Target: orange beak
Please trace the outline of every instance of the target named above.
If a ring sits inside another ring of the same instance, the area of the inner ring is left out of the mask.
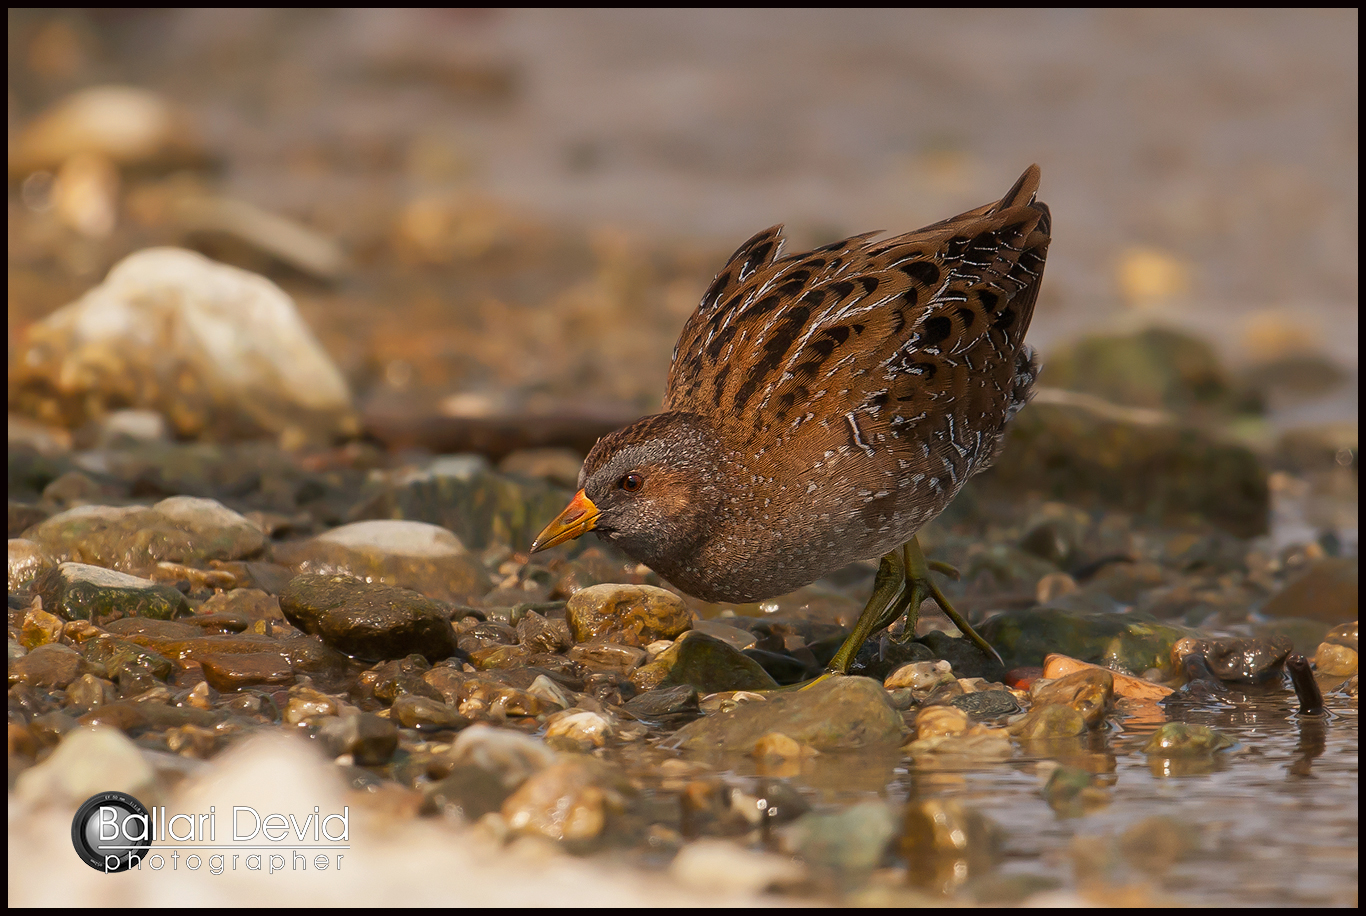
[[[587,497],[584,490],[580,489],[568,505],[553,521],[549,523],[532,544],[530,553],[534,553],[576,538],[593,529],[600,512],[593,502]]]

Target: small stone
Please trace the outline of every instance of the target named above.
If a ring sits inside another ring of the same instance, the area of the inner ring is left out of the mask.
[[[291,696],[284,711],[283,718],[286,723],[296,725],[330,716],[337,716],[340,712],[340,707],[334,698],[308,687],[297,687],[290,689]]]
[[[571,646],[572,639],[567,622],[562,619],[548,619],[533,611],[528,611],[516,624],[517,637],[522,646],[533,652],[555,653],[562,652]]]
[[[456,817],[470,824],[491,813],[498,812],[511,792],[496,775],[478,766],[470,765],[457,766],[444,778],[426,788],[424,794],[427,804],[437,811],[449,817]]]
[[[1038,682],[1030,691],[1030,697],[1036,707],[1061,704],[1068,706],[1080,713],[1088,728],[1100,727],[1113,700],[1115,675],[1110,671],[1095,667],[1086,667],[1050,681]]]
[[[60,618],[43,610],[39,607],[32,607],[24,616],[20,632],[20,642],[27,649],[31,650],[38,646],[58,641],[62,634],[64,623]]]
[[[25,656],[10,663],[9,670],[10,684],[21,683],[37,687],[64,689],[82,675],[86,664],[80,653],[69,647],[55,642],[35,647]]]
[[[1356,619],[1358,612],[1358,561],[1354,558],[1329,557],[1318,561],[1303,574],[1288,584],[1262,607],[1262,614],[1273,617],[1295,617],[1310,618],[1334,624]]]
[[[703,889],[710,893],[723,892],[755,894],[801,884],[807,872],[800,863],[788,857],[749,849],[735,842],[721,839],[700,839],[681,848],[669,868],[669,874],[678,883]]]
[[[456,650],[456,641],[446,608],[411,590],[369,583],[347,576],[306,575],[295,578],[280,597],[281,609],[292,624],[309,633],[319,635],[327,645],[346,654],[369,660],[402,657],[415,652],[435,661],[450,657]]]
[[[892,707],[885,692],[877,682],[861,677],[835,677],[800,691],[770,695],[768,702],[742,703],[727,713],[711,715],[690,724],[675,733],[672,744],[686,750],[714,750],[750,753],[763,735],[778,731],[807,746],[822,751],[898,744],[905,730],[900,713]]]
[[[464,604],[477,600],[489,592],[493,584],[482,563],[469,553],[456,535],[442,527],[415,521],[386,519],[357,522],[337,528],[310,540],[278,545],[274,551],[274,560],[303,574],[349,575],[373,583],[411,589],[436,600]]]
[[[469,765],[478,767],[489,773],[495,774],[508,790],[516,789],[532,775],[552,765],[556,759],[556,754],[541,741],[516,731],[482,724],[475,724],[461,732],[453,744],[449,756],[455,765]]]
[[[938,685],[954,681],[953,669],[947,661],[939,660],[922,662],[914,662],[901,666],[884,680],[884,688],[890,691],[901,688],[908,688],[925,696]]]
[[[644,650],[636,647],[618,644],[593,642],[574,646],[567,653],[569,659],[589,669],[596,671],[606,671],[627,674],[644,663],[647,654]]]
[[[614,731],[612,724],[600,713],[584,710],[566,710],[551,716],[547,723],[547,738],[565,738],[577,743],[593,747],[602,747]]]
[[[514,831],[543,836],[552,840],[587,840],[598,836],[603,830],[615,793],[601,784],[604,776],[601,766],[594,761],[579,758],[556,763],[534,774],[504,802],[500,812]]]
[[[1080,768],[1065,766],[1056,766],[1052,771],[1043,789],[1044,798],[1055,812],[1061,817],[1079,817],[1109,804],[1111,798],[1104,788],[1097,785],[1094,775]]]
[[[64,804],[74,808],[98,792],[121,791],[139,798],[147,798],[155,783],[155,774],[137,746],[117,729],[107,728],[78,728],[68,733],[44,762],[20,773],[15,788],[15,796],[31,804]]]
[[[988,689],[965,694],[950,701],[950,705],[965,712],[975,720],[980,721],[993,719],[1020,712],[1020,705],[1008,690]]]
[[[66,687],[66,700],[72,706],[90,710],[117,700],[118,694],[114,684],[87,672],[76,679]]]
[[[868,801],[831,813],[809,813],[783,829],[782,842],[786,851],[798,854],[811,865],[842,877],[869,873],[880,864],[887,846],[897,834],[897,819],[893,811],[881,802]]]
[[[1174,693],[1171,688],[1146,680],[1106,669],[1058,654],[1051,654],[1046,658],[1042,676],[1048,679],[1059,679],[1080,670],[1091,669],[1104,671],[1111,677],[1113,695],[1141,701],[1158,701]]]
[[[539,674],[527,689],[527,693],[549,705],[565,709],[574,705],[573,699],[566,689],[544,674]]]
[[[334,757],[349,753],[357,766],[382,766],[390,760],[398,746],[398,730],[390,720],[368,713],[325,720],[317,735]]]
[[[33,581],[56,564],[37,542],[21,538],[11,538],[8,542],[8,592],[12,595],[26,590]]]
[[[651,661],[630,673],[631,682],[641,691],[690,683],[704,693],[738,690],[767,690],[777,688],[777,682],[756,662],[722,641],[691,630],[686,636],[676,639],[673,645]]]
[[[576,644],[593,641],[614,642],[642,648],[659,639],[674,639],[693,627],[693,615],[676,595],[661,588],[642,585],[604,584],[583,588],[573,594],[566,607],[567,619]]]
[[[391,710],[391,718],[397,719],[403,726],[423,730],[449,730],[460,729],[470,724],[470,720],[446,704],[426,697],[408,694],[394,700]]]
[[[1175,722],[1167,722],[1160,726],[1143,748],[1145,754],[1157,756],[1204,756],[1232,747],[1235,741],[1207,726]]]
[[[764,735],[757,740],[750,754],[757,759],[774,758],[781,760],[799,760],[815,756],[818,752],[808,746],[804,745],[785,734],[775,731]]]
[[[189,614],[189,607],[183,595],[175,589],[149,580],[100,567],[68,562],[49,570],[33,583],[32,590],[43,599],[43,608],[67,620],[89,620],[98,625],[123,617],[135,616],[165,620]]]
[[[1072,577],[1066,573],[1056,572],[1047,574],[1039,579],[1036,585],[1035,594],[1036,601],[1040,604],[1046,604],[1062,597],[1080,592],[1080,587]]]
[[[908,878],[913,885],[935,892],[948,893],[989,869],[1000,856],[1003,833],[996,824],[976,810],[954,799],[913,799],[906,804],[899,842],[900,850],[908,865]]]
[[[1045,706],[1036,706],[1017,722],[1013,722],[1006,728],[1012,736],[1022,740],[1037,740],[1059,738],[1071,738],[1084,734],[1087,730],[1087,720],[1081,712],[1069,705],[1057,704]]]
[[[52,517],[28,530],[25,536],[40,544],[55,559],[112,568],[129,573],[146,572],[162,561],[194,565],[216,560],[225,561],[237,560],[259,554],[266,543],[263,531],[249,520],[212,499],[180,496],[167,498],[149,508],[137,506],[121,507],[87,505],[73,508]]]
[[[294,680],[294,672],[287,659],[277,652],[256,652],[227,654],[202,653],[197,656],[207,682],[214,688],[222,692],[234,692],[250,686],[286,684]]]
[[[210,431],[220,438],[287,435],[295,441],[330,441],[334,436],[353,434],[357,426],[346,381],[303,322],[289,296],[268,279],[177,248],[152,248],[135,252],[113,267],[102,284],[28,328],[13,364],[23,369],[11,378],[11,390],[40,401],[56,390],[75,421],[99,414],[104,403],[122,403],[163,413],[179,435],[192,439]]]
[[[652,720],[673,724],[683,721],[690,721],[700,716],[698,689],[689,683],[678,686],[647,691],[636,696],[626,703],[625,708],[627,712],[639,719]]]
[[[1325,642],[1318,647],[1313,660],[1316,669],[1319,673],[1336,677],[1349,677],[1358,673],[1358,652],[1346,646]]]

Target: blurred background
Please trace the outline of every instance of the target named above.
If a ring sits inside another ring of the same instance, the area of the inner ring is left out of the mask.
[[[1213,345],[1226,366],[1255,389],[1269,428],[1355,419],[1357,356],[1357,15],[1355,11],[519,11],[11,10],[9,14],[9,314],[12,411],[78,424],[82,408],[15,393],[16,334],[95,285],[120,258],[147,245],[178,244],[268,276],[290,294],[351,387],[365,425],[390,443],[423,441],[423,417],[555,412],[566,401],[612,421],[657,407],[677,331],[727,254],[756,230],[783,221],[793,250],[869,229],[908,230],[999,197],[1028,163],[1039,162],[1055,225],[1047,279],[1029,338],[1048,355],[1084,335],[1159,324],[1186,329]]]

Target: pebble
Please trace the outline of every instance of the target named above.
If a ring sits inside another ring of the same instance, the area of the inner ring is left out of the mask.
[[[772,694],[766,702],[740,704],[728,713],[710,715],[681,728],[668,743],[672,746],[691,751],[721,750],[750,754],[763,736],[776,731],[819,751],[894,745],[901,741],[904,731],[901,715],[891,704],[886,693],[877,682],[861,677],[836,677],[798,691]]]
[[[704,693],[738,690],[769,690],[778,687],[777,682],[756,662],[735,649],[730,644],[698,632],[689,632],[685,638],[676,639],[672,645],[651,661],[630,672],[630,681],[640,691],[690,684]]]
[[[65,562],[47,571],[32,584],[32,592],[43,600],[43,607],[66,620],[88,620],[98,625],[123,617],[141,617],[165,620],[189,614],[190,610],[184,596],[175,588],[106,568],[79,563]]]
[[[566,656],[574,662],[594,671],[606,671],[627,674],[645,662],[647,656],[645,650],[633,646],[603,642],[595,642],[576,645],[569,649]]]
[[[14,788],[15,797],[32,804],[55,804],[75,808],[99,791],[122,791],[141,799],[151,799],[149,792],[155,784],[155,773],[138,748],[120,729],[105,727],[81,727],[68,732],[50,756],[40,764],[20,773]]]
[[[1161,725],[1142,749],[1145,754],[1156,756],[1205,756],[1235,746],[1233,740],[1208,726],[1178,722],[1168,722]]]
[[[24,396],[42,400],[45,391],[62,391],[65,403],[88,403],[97,418],[106,404],[125,404],[162,413],[180,436],[196,437],[210,431],[225,439],[262,434],[280,436],[293,443],[324,442],[358,431],[347,382],[315,339],[287,294],[266,278],[210,260],[194,252],[175,248],[151,248],[133,253],[112,268],[102,284],[28,328],[17,362],[25,368],[10,384],[33,393]]]
[[[445,528],[421,522],[398,520],[373,520],[353,523],[334,529],[310,540],[279,545],[273,552],[273,560],[302,574],[349,575],[369,582],[414,590],[435,600],[464,604],[478,600],[492,589],[493,583],[482,563],[469,553],[457,537]]]
[[[520,833],[538,835],[551,840],[587,840],[597,837],[604,829],[610,807],[620,807],[620,800],[615,791],[603,784],[606,780],[602,765],[595,761],[579,758],[554,763],[531,776],[504,802],[500,812],[511,829]]]
[[[806,870],[801,863],[789,857],[747,848],[729,839],[698,839],[682,847],[669,866],[669,876],[681,884],[716,891],[743,893],[758,893],[798,885],[806,879]]]
[[[659,639],[675,639],[693,626],[693,615],[675,594],[653,586],[606,584],[581,588],[570,597],[566,609],[567,620],[575,643],[594,641],[612,642],[642,648]]]
[[[1113,695],[1141,701],[1159,701],[1174,692],[1171,688],[1140,678],[1107,669],[1059,654],[1051,654],[1046,657],[1043,677],[1051,679],[1061,678],[1080,670],[1091,669],[1103,671],[1110,676]]]
[[[898,820],[894,811],[880,801],[865,801],[831,813],[811,812],[782,829],[781,844],[786,851],[799,855],[810,865],[845,880],[870,872],[880,864],[887,848],[898,832]]]
[[[65,689],[84,673],[87,666],[80,653],[65,645],[50,643],[35,647],[25,656],[12,662],[9,667],[10,680],[39,687]]]
[[[1030,697],[1035,706],[1066,705],[1079,712],[1088,728],[1097,728],[1102,725],[1113,701],[1115,677],[1113,673],[1105,669],[1088,666],[1048,681],[1037,682],[1030,690]]]
[[[445,607],[413,591],[385,585],[367,583],[349,576],[303,575],[292,580],[280,598],[280,608],[290,622],[305,632],[319,635],[327,645],[348,655],[369,659],[397,658],[416,653],[435,661],[449,657],[456,652],[456,639]]]
[[[569,709],[552,715],[547,721],[546,738],[564,738],[574,742],[592,747],[602,747],[615,731],[610,721],[601,714],[588,710]]]
[[[1329,557],[1318,561],[1267,601],[1261,610],[1264,615],[1272,617],[1305,617],[1336,625],[1356,619],[1358,611],[1358,561],[1354,558]]]
[[[8,594],[15,594],[27,591],[29,584],[56,564],[39,544],[31,540],[20,538],[9,538],[8,543]]]

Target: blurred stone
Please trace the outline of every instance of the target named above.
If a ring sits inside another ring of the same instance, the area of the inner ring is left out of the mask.
[[[1358,651],[1358,621],[1353,621],[1335,626],[1324,636],[1324,642],[1343,646]]]
[[[456,651],[455,637],[445,607],[410,590],[369,583],[347,576],[306,575],[295,578],[280,597],[281,609],[291,623],[308,633],[318,634],[329,646],[349,655],[367,659],[397,658],[416,653],[433,660],[448,658]]]
[[[129,86],[93,86],[64,97],[23,128],[9,147],[9,174],[19,178],[38,170],[54,171],[75,155],[98,154],[121,166],[155,166],[164,168],[201,163],[207,158],[203,146],[186,122],[186,117],[161,96],[148,90]]]
[[[912,885],[941,894],[951,892],[989,869],[1000,855],[1004,837],[1000,828],[981,813],[954,799],[912,799],[907,803],[899,841],[900,851],[908,864],[908,879]]]
[[[1204,756],[1232,747],[1235,741],[1207,726],[1175,722],[1167,722],[1160,726],[1143,748],[1144,753],[1153,756]]]
[[[809,864],[847,880],[870,872],[880,865],[888,844],[897,834],[897,819],[893,811],[880,801],[867,801],[830,813],[810,812],[782,830],[782,845],[786,851],[798,855]]]
[[[118,168],[107,156],[96,152],[81,152],[71,156],[61,165],[52,186],[50,198],[57,219],[71,229],[88,238],[103,239],[113,233],[117,220],[120,178]]]
[[[1061,817],[1079,817],[1110,804],[1110,797],[1104,788],[1097,785],[1095,775],[1081,768],[1066,766],[1058,766],[1053,769],[1043,789],[1043,795],[1049,806]]]
[[[1063,503],[1045,503],[1025,524],[1025,532],[1018,545],[1027,552],[1039,557],[1060,568],[1068,568],[1082,550],[1090,525],[1090,518],[1085,512]]]
[[[155,781],[155,773],[135,744],[123,734],[113,728],[80,728],[69,733],[43,763],[19,774],[14,790],[15,797],[32,804],[56,804],[74,809],[98,792],[119,791],[150,800]]]
[[[89,620],[99,626],[115,619],[134,616],[165,620],[191,613],[185,598],[176,588],[101,567],[77,563],[63,563],[43,574],[31,586],[33,593],[42,598],[44,607],[66,620]]]
[[[581,589],[570,597],[566,610],[567,619],[576,643],[583,643],[592,640],[620,643],[642,648],[659,639],[675,639],[693,626],[693,615],[673,593],[654,586],[605,584]]]
[[[546,480],[555,485],[572,490],[578,489],[578,476],[584,457],[573,450],[562,448],[545,448],[541,449],[524,449],[511,453],[499,463],[498,472],[508,475]]]
[[[541,741],[516,731],[476,723],[459,734],[450,751],[450,759],[457,765],[471,765],[495,775],[504,787],[511,791],[522,784],[532,775],[552,765],[556,759],[556,754]]]
[[[478,766],[462,765],[454,768],[447,776],[423,789],[426,803],[442,814],[459,818],[470,825],[486,814],[499,811],[511,792],[496,775]]]
[[[1034,493],[1085,508],[1102,508],[1127,512],[1149,520],[1172,524],[1207,521],[1239,537],[1254,537],[1267,531],[1270,503],[1266,472],[1255,454],[1244,446],[1219,441],[1200,429],[1178,425],[1130,408],[1119,409],[1090,395],[1062,392],[1066,399],[1040,395],[1011,422],[1004,451],[991,469],[973,480],[966,489],[968,500],[1017,499],[1021,493]]]
[[[40,687],[64,689],[84,673],[85,663],[80,653],[70,647],[54,643],[34,647],[27,655],[10,663],[9,668],[10,683],[22,683]]]
[[[52,517],[28,530],[25,535],[55,558],[108,567],[132,573],[148,571],[160,561],[199,565],[211,560],[234,560],[258,554],[265,545],[265,537],[256,525],[214,500],[179,495],[162,500],[151,507],[78,506]]]
[[[55,565],[53,559],[34,541],[18,538],[10,538],[8,542],[8,593],[13,594],[27,590],[30,583]]]
[[[477,551],[498,543],[526,551],[540,530],[562,509],[572,494],[543,481],[505,477],[491,471],[486,460],[477,454],[441,456],[422,469],[397,472],[385,479],[377,493],[351,510],[352,519],[405,519],[433,524],[450,530],[470,550]]]
[[[778,685],[761,666],[726,643],[700,633],[690,632],[674,641],[673,645],[647,664],[633,670],[630,675],[631,682],[642,691],[688,684],[705,693],[733,690],[760,690],[775,689]]]
[[[181,231],[190,235],[195,246],[227,261],[243,263],[238,266],[268,268],[268,264],[259,264],[263,255],[309,276],[324,280],[337,280],[348,267],[344,252],[334,240],[298,222],[245,201],[199,193],[176,195],[170,202],[171,216]],[[232,248],[243,245],[257,257],[231,257]]]
[[[123,406],[153,409],[165,416],[180,436],[221,438],[279,435],[293,443],[324,442],[358,431],[346,382],[303,323],[288,296],[266,278],[213,262],[192,252],[169,247],[139,251],[113,267],[103,284],[29,328],[10,369],[11,405],[31,414],[61,416],[70,427]]]
[[[509,826],[515,831],[540,835],[552,840],[587,840],[598,836],[604,829],[610,809],[619,806],[616,794],[609,785],[603,766],[596,761],[579,758],[556,763],[534,774],[504,802],[501,811]]]
[[[587,747],[603,747],[607,738],[614,734],[612,723],[601,714],[590,710],[565,710],[550,717],[547,721],[546,739],[557,738],[567,739]]]
[[[414,590],[435,599],[464,605],[481,597],[491,589],[493,584],[485,568],[450,531],[435,525],[401,520],[373,520],[344,525],[310,540],[277,545],[272,553],[275,561],[296,570],[299,574],[348,575],[370,582]]]
[[[689,751],[731,751],[750,754],[759,739],[772,732],[780,732],[796,741],[820,751],[897,744],[905,732],[900,713],[891,705],[884,690],[874,681],[858,677],[836,677],[796,692],[770,695],[768,701],[742,704],[728,713],[712,715],[687,725],[674,735],[670,744]]]
[[[357,766],[382,766],[390,760],[398,746],[398,729],[388,720],[369,713],[325,720],[319,729],[318,736],[333,757],[349,753]]]
[[[1047,655],[1056,653],[1133,672],[1141,672],[1153,667],[1170,668],[1170,646],[1180,638],[1198,635],[1196,631],[1147,619],[1138,614],[1086,614],[1050,608],[1033,608],[1005,612],[992,617],[979,627],[979,631],[1001,654],[1008,668],[1040,665]]]
[[[669,867],[669,877],[682,884],[712,891],[759,893],[763,891],[801,884],[807,870],[798,862],[786,856],[749,849],[733,841],[705,838],[689,843],[678,852]]]
[[[1189,268],[1178,256],[1157,249],[1145,247],[1130,247],[1123,251],[1115,275],[1126,304],[1135,308],[1151,308],[1162,304],[1187,290],[1189,282]]]
[[[1199,847],[1198,836],[1189,824],[1169,816],[1152,816],[1144,819],[1126,829],[1119,838],[1118,846],[1127,863],[1149,874],[1163,875],[1180,863],[1187,862]]]
[[[1356,558],[1330,558],[1321,559],[1302,575],[1288,584],[1262,607],[1262,614],[1273,617],[1306,617],[1334,624],[1356,619],[1358,614],[1358,562]]]

